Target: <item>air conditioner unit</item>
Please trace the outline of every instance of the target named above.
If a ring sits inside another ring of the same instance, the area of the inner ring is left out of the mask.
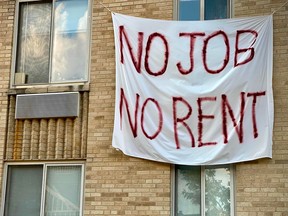
[[[70,117],[77,117],[79,114],[79,92],[66,92],[64,93],[53,93],[37,94],[33,94],[17,95],[16,99],[16,103],[15,118],[18,119],[49,118]]]

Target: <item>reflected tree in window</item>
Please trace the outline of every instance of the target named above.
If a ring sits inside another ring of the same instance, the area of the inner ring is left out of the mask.
[[[229,168],[222,168],[218,169],[206,169],[205,172],[205,208],[206,216],[214,215],[225,216],[230,216],[230,172]]]
[[[216,215],[221,216],[229,216],[230,214],[230,168],[206,168],[205,171],[205,216],[212,216]],[[185,199],[190,200],[191,204],[197,206],[201,206],[201,175],[195,175],[195,171],[191,172],[191,170],[187,169],[180,169],[179,177],[180,177],[179,181],[185,182],[185,186],[181,192]],[[182,214],[186,216],[194,215],[199,215],[197,214]]]

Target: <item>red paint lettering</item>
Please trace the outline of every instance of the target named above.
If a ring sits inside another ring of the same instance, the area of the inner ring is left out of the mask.
[[[145,68],[148,74],[155,76],[158,76],[164,74],[166,70],[168,63],[169,54],[169,50],[168,43],[164,35],[161,34],[156,32],[156,33],[151,34],[148,39],[146,47],[145,64]],[[163,42],[165,49],[164,58],[164,62],[163,66],[159,71],[155,72],[153,72],[150,68],[149,62],[150,52],[151,47],[153,39],[157,38],[156,37],[160,38]]]
[[[207,101],[216,101],[216,97],[205,97],[201,98],[198,98],[197,102],[198,106],[198,147],[200,147],[210,145],[215,145],[218,143],[216,142],[207,142],[203,143],[202,141],[203,131],[203,119],[214,119],[214,115],[204,115],[203,113],[202,106],[202,102]]]
[[[228,112],[232,120],[233,124],[234,127],[238,136],[239,142],[242,143],[243,141],[243,123],[245,104],[245,93],[243,92],[241,92],[240,114],[239,125],[237,123],[234,114],[230,105],[227,99],[227,96],[223,94],[222,97],[222,123],[223,121],[222,127],[224,138],[224,142],[225,144],[228,143],[227,121],[227,116],[226,109],[228,109]]]
[[[163,117],[161,108],[156,100],[152,98],[147,98],[149,99],[146,99],[142,107],[141,120],[141,127],[143,132],[146,137],[152,140],[152,139],[156,138],[159,133],[161,132],[163,124]],[[156,107],[158,111],[159,121],[158,127],[156,132],[152,135],[148,135],[144,127],[144,118],[145,108],[149,101],[150,101],[155,104]]]
[[[137,120],[139,104],[139,94],[136,94],[136,100],[134,114],[134,124],[133,126],[132,119],[130,112],[129,105],[125,96],[124,91],[121,87],[120,100],[119,106],[120,114],[120,125],[122,131],[122,124],[123,102],[124,102],[126,109],[128,117],[130,127],[132,131],[134,137],[137,137]]]
[[[257,138],[258,136],[258,132],[256,118],[256,107],[257,97],[260,96],[265,96],[266,92],[264,91],[262,92],[249,93],[248,92],[247,97],[253,97],[252,106],[252,120],[253,126],[254,138]]]
[[[192,113],[192,109],[188,102],[181,97],[173,97],[173,116],[174,134],[176,146],[177,149],[180,149],[180,144],[178,136],[178,131],[177,129],[178,123],[182,123],[188,132],[189,135],[191,139],[191,146],[194,147],[195,147],[195,142],[194,137],[190,128],[185,121],[186,120],[190,117]],[[177,115],[177,103],[180,102],[185,105],[188,109],[188,111],[186,115],[181,118],[180,119]]]
[[[240,65],[243,65],[247,63],[253,59],[255,54],[254,48],[252,47],[255,43],[258,36],[258,33],[256,31],[252,30],[238,30],[236,34],[235,50],[234,61],[234,67],[236,67]],[[252,34],[254,37],[254,39],[250,47],[248,48],[244,48],[240,49],[239,46],[239,39],[241,34]],[[250,51],[250,55],[245,59],[241,61],[243,62],[238,62],[238,56],[240,53],[244,53],[248,51]]]
[[[188,69],[187,70],[182,67],[181,62],[179,62],[177,63],[177,67],[180,73],[184,75],[188,74],[192,72],[194,67],[194,54],[193,56],[194,51],[194,47],[195,41],[197,36],[205,36],[205,33],[179,33],[179,36],[182,37],[190,37],[190,49],[189,53],[190,61],[190,68]]]
[[[131,45],[128,37],[123,25],[119,27],[120,43],[121,61],[122,64],[124,64],[123,46],[123,40],[125,39],[132,61],[137,72],[140,73],[141,71],[141,64],[143,45],[143,39],[144,33],[142,32],[138,32],[138,46],[137,57],[135,57],[133,53],[133,49]]]
[[[204,44],[202,52],[203,60],[204,67],[207,72],[212,74],[216,74],[219,73],[225,68],[229,61],[230,50],[229,41],[228,37],[225,32],[220,30],[220,31],[215,32],[210,35],[204,40]],[[224,39],[224,41],[226,48],[226,53],[225,57],[223,61],[223,66],[222,64],[221,68],[214,70],[208,68],[207,61],[207,49],[210,38],[211,39],[219,35],[222,35]]]

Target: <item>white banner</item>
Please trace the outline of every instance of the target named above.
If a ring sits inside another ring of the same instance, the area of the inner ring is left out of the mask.
[[[273,51],[272,42],[272,16],[206,21],[172,21],[156,20],[139,18],[112,13],[113,19],[116,55],[116,88],[115,117],[113,139],[113,147],[121,150],[127,155],[152,160],[176,164],[199,165],[225,164],[252,160],[265,157],[272,157],[273,104],[272,83],[272,55]]]

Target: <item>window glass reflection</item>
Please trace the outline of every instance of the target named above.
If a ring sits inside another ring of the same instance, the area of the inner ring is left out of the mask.
[[[5,203],[5,211],[4,216],[21,216],[25,215],[34,216],[40,216],[41,191],[42,185],[43,167],[40,165],[31,166],[9,166],[8,171],[8,176],[6,196]]]
[[[223,19],[228,17],[227,6],[227,0],[205,0],[205,7],[204,5],[205,10],[204,14],[205,20]]]
[[[47,83],[49,79],[49,75],[50,43],[50,34],[51,18],[52,4],[44,2],[45,3],[33,2],[26,2],[19,5],[20,10],[19,19],[19,26],[17,46],[16,73],[23,73],[26,83]]]
[[[228,168],[224,167],[225,168],[206,168],[205,171],[205,215],[208,216],[212,216],[216,215],[223,216],[230,216],[230,176],[231,175],[229,166]]]
[[[45,206],[45,216],[63,216],[72,215],[78,216],[80,213],[80,208],[81,186],[81,166],[52,166],[47,169],[46,195]]]
[[[88,0],[59,0],[55,2],[54,37],[52,67],[52,82],[79,81],[83,80],[87,80],[87,75],[88,49],[88,27],[87,23],[88,17]]]
[[[200,20],[200,0],[179,0],[179,20]]]
[[[177,200],[176,207],[176,216],[185,216],[187,215],[200,216],[201,194],[201,167],[185,166],[178,166],[176,177],[177,181],[176,186],[177,190],[176,191]]]

